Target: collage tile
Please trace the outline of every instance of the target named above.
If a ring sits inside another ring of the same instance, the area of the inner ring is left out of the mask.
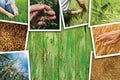
[[[94,26],[102,25],[112,23],[120,22],[120,17],[119,13],[120,9],[116,6],[120,6],[119,1],[120,3],[120,1],[116,0],[112,1],[114,0],[89,0],[90,4],[89,2],[89,24],[91,27]]]
[[[36,1],[34,0],[30,0],[29,4],[30,6],[29,11],[28,15],[29,13],[29,27],[30,25],[29,31],[61,31],[61,22],[60,9],[61,11],[60,7],[59,0],[50,0],[52,1],[48,0],[39,0],[41,1],[37,0]]]
[[[77,27],[84,26],[88,25],[88,17],[89,5],[89,1],[87,0],[60,0],[61,10],[61,15],[64,29],[68,29]]]
[[[96,58],[108,57],[109,56],[119,55],[120,51],[120,46],[119,48],[120,44],[120,23],[115,23],[113,24],[102,25],[100,26],[95,26],[91,28],[91,33],[93,46],[95,57]]]
[[[27,24],[28,22],[28,12],[27,14],[28,10],[28,0],[0,0],[0,21],[4,21],[7,22],[5,21],[9,22],[13,22],[14,24],[14,22],[19,23],[23,23]]]
[[[0,80],[30,80],[30,71],[29,56],[29,52],[27,51],[14,51],[10,52],[0,52]]]
[[[95,52],[91,51],[90,65],[89,72],[89,80],[99,80],[97,79],[102,80],[119,80],[120,69],[120,65],[119,67],[120,64],[119,62],[120,60],[120,56],[109,57],[105,58],[97,59],[94,58],[94,53]]]

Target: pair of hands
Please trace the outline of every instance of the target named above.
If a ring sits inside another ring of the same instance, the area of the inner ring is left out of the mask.
[[[55,20],[56,19],[55,12],[51,9],[52,8],[46,5],[38,4],[33,4],[35,5],[31,5],[30,8],[30,24],[34,26],[40,26],[44,25],[48,22],[52,20]]]
[[[109,41],[104,42],[104,44],[102,45],[107,46],[108,45],[118,43],[116,42],[120,41],[120,30],[115,30],[117,31],[108,32],[100,35],[96,38],[96,42],[97,42],[107,39]]]

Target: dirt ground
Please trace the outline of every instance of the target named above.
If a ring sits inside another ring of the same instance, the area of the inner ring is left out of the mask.
[[[120,61],[119,63],[120,59],[120,56],[106,58],[100,59],[94,59],[94,56],[92,56],[92,64],[91,68],[92,66],[91,75],[91,79],[89,80],[119,80],[120,78]]]
[[[104,41],[94,42],[95,43],[95,45],[96,55],[99,56],[103,55],[112,54],[119,53],[120,51],[120,41],[117,42],[117,43],[106,46],[107,47],[103,46],[103,43],[108,40],[102,40]],[[94,41],[95,41],[96,37],[104,33],[114,31],[116,30],[120,30],[120,24],[114,24],[110,25],[97,27],[94,27],[92,28],[93,32]]]
[[[26,41],[27,32],[28,26],[27,25],[15,24],[12,23],[0,22],[0,51],[15,51],[24,50]]]

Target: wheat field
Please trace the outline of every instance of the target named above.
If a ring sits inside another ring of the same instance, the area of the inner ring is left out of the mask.
[[[28,26],[27,25],[15,24],[3,22],[0,22],[0,28],[1,26],[0,31],[0,51],[15,51],[24,50],[25,46],[26,39],[27,31]]]
[[[119,53],[120,51],[120,41],[116,42],[118,43],[112,44],[111,44],[105,47],[104,45],[103,47],[103,44],[106,40],[101,41],[97,42],[95,42],[95,41],[98,35],[99,36],[101,34],[108,32],[115,31],[116,30],[120,30],[120,24],[114,24],[110,25],[97,27],[94,27],[92,28],[94,40],[96,53],[97,56],[105,55],[110,54]]]
[[[101,59],[95,59],[93,55],[92,57],[92,64],[91,75],[91,79],[89,80],[119,80],[120,78],[119,74],[120,76],[120,65],[119,60],[120,62],[120,56],[112,57]]]

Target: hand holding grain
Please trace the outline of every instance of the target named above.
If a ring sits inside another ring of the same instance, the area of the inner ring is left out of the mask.
[[[119,40],[120,42],[120,30],[115,30],[117,31],[108,32],[100,35],[96,38],[96,42],[101,41],[107,39],[109,41],[104,42],[104,46],[108,46],[106,45],[117,43]]]
[[[31,5],[30,8],[30,16],[31,20],[30,21],[31,25],[36,26],[40,26],[45,25],[48,21],[55,20],[56,19],[55,12],[51,9],[52,8],[46,5],[38,4],[33,4],[35,5]]]

